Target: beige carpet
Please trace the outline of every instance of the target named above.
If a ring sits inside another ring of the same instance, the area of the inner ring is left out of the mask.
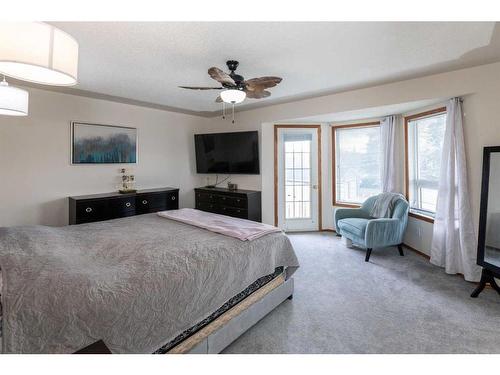
[[[476,285],[464,281],[461,277],[448,275],[441,269],[432,265],[423,257],[405,248],[405,257],[400,257],[396,248],[374,249],[369,263],[364,263],[364,250],[346,248],[333,233],[290,234],[302,266],[295,274],[295,292],[293,301],[287,300],[228,347],[223,353],[500,353],[500,296],[491,289],[486,289],[476,300],[468,297]]]

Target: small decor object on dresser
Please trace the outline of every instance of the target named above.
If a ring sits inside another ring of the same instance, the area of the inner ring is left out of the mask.
[[[137,191],[134,187],[135,180],[135,176],[129,172],[124,168],[120,168],[120,173],[122,174],[121,178],[122,182],[121,187],[119,190],[120,194],[134,193]]]
[[[72,122],[72,164],[102,164],[125,163],[137,163],[137,129],[128,127]]]

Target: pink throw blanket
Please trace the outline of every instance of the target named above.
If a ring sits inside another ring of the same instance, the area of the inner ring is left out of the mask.
[[[214,232],[239,239],[243,241],[247,240],[250,241],[258,238],[270,233],[282,231],[278,228],[270,225],[242,219],[216,214],[206,212],[195,209],[187,208],[177,210],[162,211],[157,213],[159,216],[195,226]]]

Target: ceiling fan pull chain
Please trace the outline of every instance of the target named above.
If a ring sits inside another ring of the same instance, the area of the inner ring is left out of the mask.
[[[225,102],[222,102],[222,119],[224,120],[226,118],[225,107]]]
[[[232,124],[236,123],[235,122],[234,117],[234,109],[235,105],[233,101],[232,106]]]

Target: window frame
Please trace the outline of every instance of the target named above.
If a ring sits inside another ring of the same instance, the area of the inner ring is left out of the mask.
[[[439,115],[447,112],[447,108],[445,106],[426,111],[407,116],[404,117],[404,138],[405,160],[405,194],[406,198],[410,203],[409,190],[410,192],[409,159],[409,122],[417,119],[421,119],[431,117],[434,115]],[[434,223],[434,217],[417,212],[412,212],[411,210],[412,208],[410,204],[410,209],[409,216],[431,223]]]
[[[336,196],[337,190],[336,177],[337,179],[337,169],[336,164],[337,160],[336,153],[336,129],[355,128],[359,128],[378,127],[380,130],[380,121],[370,121],[372,122],[357,123],[353,124],[337,125],[331,125],[332,135],[332,206],[340,207],[353,208],[357,208],[361,207],[361,204],[358,204],[347,202],[338,201]]]

